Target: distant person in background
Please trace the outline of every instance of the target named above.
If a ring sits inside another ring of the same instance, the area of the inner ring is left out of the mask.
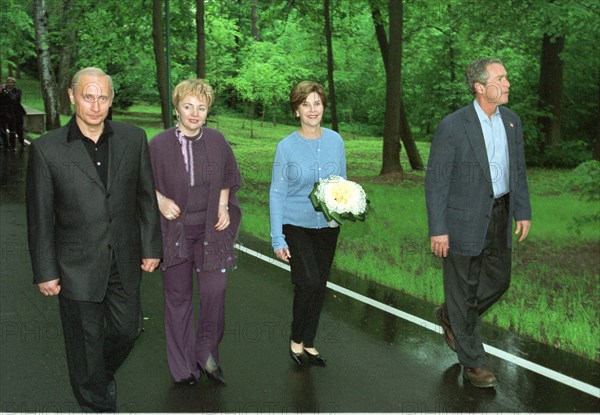
[[[315,182],[333,175],[346,177],[346,159],[343,140],[337,132],[320,126],[326,105],[326,94],[324,88],[316,82],[304,81],[294,87],[290,95],[291,109],[300,122],[300,129],[291,133],[278,144],[273,164],[270,192],[270,220],[272,245],[278,259],[290,263],[292,282],[294,286],[293,312],[289,355],[297,365],[303,365],[306,360],[310,363],[325,366],[325,360],[316,349],[314,343],[326,289],[326,285],[336,249],[340,227],[330,227],[322,213],[315,211],[308,197]]]
[[[7,94],[10,99],[9,116],[8,118],[10,134],[9,132],[9,138],[11,149],[14,149],[16,145],[16,138],[17,136],[22,149],[24,145],[24,122],[23,118],[26,112],[21,103],[22,91],[16,87],[16,80],[12,77],[7,77],[6,88]]]
[[[498,59],[479,59],[469,65],[466,72],[467,85],[474,98],[473,102],[449,115],[442,120],[433,138],[425,181],[426,201],[432,252],[443,259],[443,279],[445,302],[435,310],[435,317],[442,326],[446,343],[456,353],[463,368],[463,378],[477,387],[494,387],[497,383],[496,376],[488,366],[480,329],[480,315],[493,306],[509,288],[511,272],[512,220],[516,222],[515,233],[519,242],[527,238],[531,224],[531,209],[525,165],[523,131],[520,118],[505,106],[509,99],[510,84],[504,64]]]
[[[226,384],[219,356],[219,345],[223,335],[225,296],[228,278],[227,269],[235,267],[234,245],[241,221],[241,210],[236,195],[242,181],[235,156],[229,144],[220,132],[204,125],[214,98],[212,87],[200,78],[181,82],[174,89],[172,99],[178,121],[177,126],[164,131],[151,139],[150,150],[156,186],[156,193],[160,211],[164,251],[161,265],[164,293],[164,322],[168,363],[173,380],[178,384],[192,386],[204,374],[215,383]],[[195,330],[194,301],[194,273],[197,279],[200,301],[197,328]]]
[[[11,148],[9,144],[8,135],[7,130],[8,132],[9,120],[8,120],[10,109],[11,103],[5,85],[2,83],[0,83],[0,147],[2,147],[4,151],[9,151]]]

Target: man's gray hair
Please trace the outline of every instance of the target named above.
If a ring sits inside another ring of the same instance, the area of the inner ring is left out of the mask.
[[[466,81],[470,91],[472,95],[476,96],[476,90],[474,84],[479,83],[485,85],[489,77],[489,72],[488,74],[487,67],[491,64],[499,64],[505,66],[501,60],[492,58],[483,58],[474,61],[468,65],[466,72]]]
[[[108,75],[102,70],[98,68],[92,67],[88,67],[78,71],[73,77],[71,83],[71,88],[74,92],[79,84],[79,82],[81,77],[85,75],[98,76],[105,76],[108,80],[110,91],[110,96],[111,100],[114,99],[114,88],[112,78]]]

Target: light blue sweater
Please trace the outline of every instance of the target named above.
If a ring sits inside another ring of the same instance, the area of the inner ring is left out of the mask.
[[[270,190],[270,219],[272,247],[276,250],[287,247],[282,228],[284,224],[289,224],[309,228],[324,228],[329,226],[322,213],[315,211],[308,197],[315,183],[334,174],[346,178],[346,160],[343,140],[339,134],[330,129],[322,128],[322,136],[316,139],[307,139],[294,132],[282,140],[277,147],[272,172],[272,180]]]

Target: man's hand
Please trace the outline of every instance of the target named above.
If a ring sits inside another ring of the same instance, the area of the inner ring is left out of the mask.
[[[160,259],[150,258],[152,259],[144,258],[141,265],[142,270],[146,271],[147,272],[153,272],[158,266],[160,262]]]
[[[518,240],[518,242],[520,242],[524,240],[528,235],[531,225],[531,221],[529,220],[524,220],[522,221],[517,221],[516,224],[515,235],[521,234]]]
[[[44,282],[38,284],[39,291],[45,296],[53,296],[58,295],[61,289],[61,287],[59,284],[59,278],[53,280]]]
[[[439,257],[447,257],[448,252],[449,248],[449,239],[448,235],[441,235],[437,236],[431,236],[431,250],[433,254]]]

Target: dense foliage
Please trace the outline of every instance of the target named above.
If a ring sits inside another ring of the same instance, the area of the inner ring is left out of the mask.
[[[402,82],[404,103],[412,129],[418,139],[429,139],[442,116],[472,100],[464,83],[464,68],[477,57],[492,56],[504,59],[512,84],[510,106],[522,117],[526,132],[528,160],[533,165],[574,166],[590,158],[598,135],[600,67],[600,6],[595,0],[512,0],[488,5],[472,0],[404,0],[404,21]],[[217,108],[237,111],[276,121],[290,120],[286,98],[291,85],[302,79],[315,79],[327,85],[326,44],[323,32],[323,1],[271,0],[205,0],[205,10],[207,78],[217,90]],[[157,103],[158,97],[154,56],[152,50],[152,0],[46,0],[52,57],[57,68],[68,46],[74,51],[67,77],[78,68],[90,65],[105,68],[114,78],[118,92],[115,107],[126,108],[136,102]],[[341,129],[348,134],[382,135],[385,106],[385,72],[375,33],[371,9],[375,4],[385,17],[387,9],[384,0],[331,0],[337,111]],[[538,103],[542,44],[544,35],[565,41],[560,57],[563,70],[562,79],[552,80],[552,85],[562,86],[560,142],[545,145],[538,119],[552,110]],[[0,26],[0,54],[15,68],[36,74],[31,3],[18,0],[2,0],[3,13],[12,24]],[[170,0],[170,50],[172,83],[196,75],[195,1]],[[254,20],[250,10],[254,5],[257,11]]]

